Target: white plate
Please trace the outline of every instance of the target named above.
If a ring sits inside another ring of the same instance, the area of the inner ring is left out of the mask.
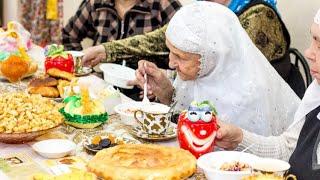
[[[104,76],[104,80],[109,83],[115,86],[127,89],[132,89],[133,87],[134,86],[129,86],[127,85],[128,81],[133,80],[135,80],[135,70],[128,67],[117,64],[109,63],[105,63],[100,65],[100,68],[103,72]]]
[[[84,53],[81,51],[68,51],[66,52],[70,54],[74,57],[80,57],[84,56]]]
[[[69,140],[63,139],[48,139],[50,140],[46,140],[38,142],[32,145],[33,151],[34,149],[37,153],[46,158],[60,158],[70,154],[76,149],[76,144],[73,142]]]
[[[250,175],[251,175],[252,171],[224,171],[220,170],[220,168],[224,163],[238,161],[242,163],[245,163],[252,167],[260,158],[254,155],[247,153],[240,152],[234,151],[215,151],[217,152],[212,152],[204,155],[200,157],[197,161],[197,165],[204,171],[205,175],[208,180],[214,180],[218,179],[229,180],[240,180],[244,177]]]

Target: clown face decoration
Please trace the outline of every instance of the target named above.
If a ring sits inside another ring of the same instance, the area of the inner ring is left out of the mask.
[[[213,151],[214,147],[214,143],[217,129],[216,112],[214,108],[208,101],[203,101],[205,102],[199,103],[193,102],[190,106],[188,110],[181,113],[179,117],[178,126],[178,140],[181,148],[189,151],[197,158],[206,153]]]

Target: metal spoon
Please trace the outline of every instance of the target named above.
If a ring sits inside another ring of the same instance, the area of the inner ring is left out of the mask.
[[[147,75],[145,72],[144,77],[144,81],[145,79],[144,85],[144,89],[143,98],[142,102],[145,103],[150,103],[150,102],[147,96]],[[144,67],[146,67],[146,64],[144,64]]]

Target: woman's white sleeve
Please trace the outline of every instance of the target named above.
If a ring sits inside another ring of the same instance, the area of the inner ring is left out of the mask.
[[[284,132],[281,135],[277,136],[271,136],[267,137],[255,134],[250,132],[243,129],[242,128],[243,134],[243,139],[242,143],[240,143],[237,149],[241,150],[251,145],[251,144],[255,144],[248,150],[246,151],[261,157],[265,157],[281,159],[287,161],[288,161],[296,146],[300,132],[302,128],[305,121],[304,119],[303,119],[291,126]]]

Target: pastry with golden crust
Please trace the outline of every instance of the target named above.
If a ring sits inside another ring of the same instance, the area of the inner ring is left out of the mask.
[[[29,87],[28,90],[29,93],[32,94],[39,94],[44,97],[56,98],[60,96],[58,89],[55,87]]]
[[[71,73],[64,71],[61,70],[56,68],[52,68],[48,70],[47,69],[47,74],[48,74],[53,77],[65,79],[71,81],[74,77],[75,76]]]
[[[99,151],[87,165],[89,171],[104,179],[113,180],[139,180],[143,179],[154,180],[178,180],[187,178],[193,174],[196,170],[196,158],[188,151],[179,148],[148,144],[123,144],[125,145],[120,145],[104,150]]]
[[[53,87],[58,85],[58,81],[54,78],[50,77],[39,77],[32,79],[29,83],[29,87]]]
[[[64,87],[66,87],[70,85],[70,82],[66,80],[59,79],[58,81],[58,85],[57,86],[60,96],[61,97],[63,97],[64,93]]]

